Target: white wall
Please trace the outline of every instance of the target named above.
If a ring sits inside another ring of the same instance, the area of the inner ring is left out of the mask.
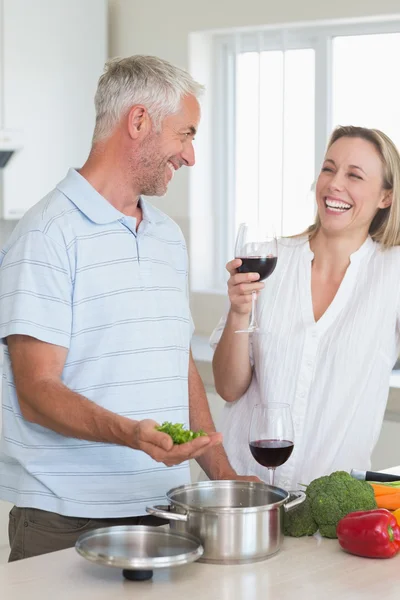
[[[65,175],[68,167],[82,164],[90,150],[91,138],[95,117],[93,98],[96,89],[98,76],[108,55],[107,32],[107,0],[2,0],[1,23],[1,61],[2,73],[0,113],[3,127],[21,132],[22,148],[16,152],[1,174],[1,202],[4,219],[15,219],[20,217],[54,187]]]
[[[319,0],[282,0],[278,2],[270,0],[203,0],[199,2],[187,2],[176,5],[160,0],[148,0],[142,3],[135,0],[110,0],[110,52],[112,56],[124,56],[134,54],[147,54],[158,55],[184,68],[188,67],[188,34],[195,31],[235,27],[258,26],[266,24],[327,19],[353,18],[378,15],[390,15],[400,11],[399,0],[351,0],[340,0],[330,3]],[[188,173],[186,169],[174,179],[167,197],[157,202],[160,207],[177,220],[188,240],[189,225],[188,202]],[[194,294],[192,298],[192,310],[198,333],[209,334],[224,309],[224,298],[202,294]]]

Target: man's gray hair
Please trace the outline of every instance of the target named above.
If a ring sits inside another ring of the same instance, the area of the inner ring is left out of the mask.
[[[159,129],[161,122],[166,116],[176,113],[179,109],[182,98],[186,95],[192,95],[198,98],[204,90],[203,86],[195,81],[189,73],[162,59],[152,56],[135,55],[127,58],[115,58],[108,61],[105,66],[105,71],[99,80],[98,86],[95,97],[96,121],[93,137],[93,143],[108,137],[122,117],[128,112],[133,105],[140,104],[147,109],[156,129]]]

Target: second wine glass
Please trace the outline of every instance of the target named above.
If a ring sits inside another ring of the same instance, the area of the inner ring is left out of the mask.
[[[292,419],[290,405],[286,403],[273,403],[261,404],[255,405],[252,412],[249,434],[249,444],[251,453],[254,459],[261,465],[268,468],[270,477],[270,485],[274,485],[274,481],[275,469],[285,463],[291,456],[294,446],[294,432]]]
[[[258,281],[262,281],[269,277],[275,269],[277,263],[278,253],[278,246],[276,234],[273,227],[265,227],[258,225],[251,225],[247,223],[242,223],[239,227],[236,239],[235,250],[235,258],[239,258],[242,262],[241,266],[237,269],[239,273],[258,273],[260,277]],[[256,309],[257,292],[252,293],[252,306],[250,322],[247,329],[238,330],[234,333],[248,333],[261,332],[257,322]]]

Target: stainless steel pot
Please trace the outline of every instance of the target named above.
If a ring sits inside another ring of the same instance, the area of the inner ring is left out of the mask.
[[[146,511],[151,514],[169,520],[171,529],[190,534],[200,539],[204,548],[202,562],[225,564],[235,564],[262,560],[280,550],[283,539],[283,511],[287,511],[302,503],[305,499],[305,492],[288,492],[280,488],[261,483],[234,481],[226,481],[206,481],[182,486],[169,490],[166,495],[171,505],[165,506],[147,506]],[[289,501],[290,496],[295,496],[295,500]]]

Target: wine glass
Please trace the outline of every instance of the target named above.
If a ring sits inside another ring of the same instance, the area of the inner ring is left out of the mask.
[[[278,245],[275,231],[272,226],[268,227],[256,225],[250,225],[246,223],[242,223],[239,227],[236,239],[235,250],[235,258],[239,258],[242,262],[241,266],[237,269],[239,273],[258,273],[260,276],[259,281],[266,279],[274,272],[277,263]],[[260,332],[257,321],[256,312],[256,302],[257,294],[254,290],[252,293],[252,307],[250,323],[247,329],[238,330],[234,333],[249,333]]]
[[[270,485],[274,485],[275,469],[285,463],[291,455],[294,447],[294,433],[291,412],[289,404],[271,402],[273,403],[261,404],[255,405],[252,412],[249,434],[249,444],[251,453],[254,459],[261,465],[269,469],[269,473]]]

